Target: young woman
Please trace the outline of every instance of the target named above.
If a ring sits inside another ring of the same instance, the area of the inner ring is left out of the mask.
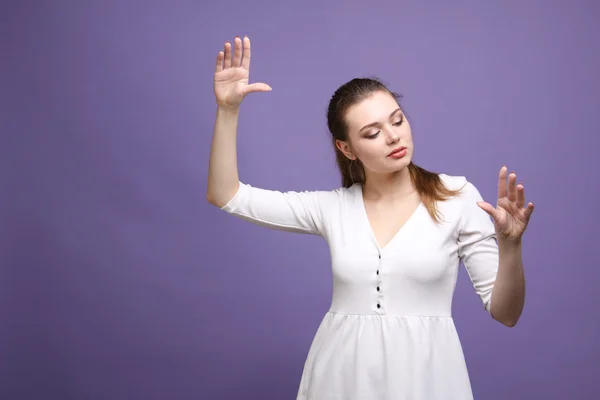
[[[533,210],[532,202],[525,207],[523,184],[516,185],[515,173],[508,175],[506,167],[500,168],[497,207],[484,202],[476,187],[463,177],[429,172],[411,162],[414,150],[410,126],[398,102],[398,96],[376,79],[355,79],[342,85],[331,97],[327,117],[343,186],[333,191],[282,192],[257,188],[239,181],[236,158],[236,133],[240,103],[247,94],[272,90],[266,83],[249,83],[250,39],[236,37],[233,46],[228,41],[218,54],[214,84],[217,112],[210,158],[207,198],[210,203],[238,217],[269,228],[321,236],[329,243],[334,283],[332,302],[314,338],[305,363],[297,398],[319,400],[340,399],[381,400],[386,399],[461,400],[472,399],[470,382],[460,342],[451,315],[451,304],[460,261],[464,264],[485,309],[496,320],[511,328],[517,323],[524,305],[525,285],[521,254],[521,240]]]

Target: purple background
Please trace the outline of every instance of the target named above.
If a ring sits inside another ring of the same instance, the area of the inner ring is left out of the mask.
[[[336,87],[355,76],[376,75],[405,96],[403,103],[412,122],[417,164],[434,171],[467,176],[489,202],[495,203],[498,170],[504,163],[516,171],[536,209],[523,242],[528,298],[520,323],[511,330],[492,320],[483,310],[463,268],[460,274],[453,310],[477,399],[594,399],[600,397],[598,282],[600,278],[597,237],[600,82],[600,4],[594,1],[526,1],[345,2],[55,1],[8,1],[0,6],[1,79],[0,84],[2,188],[0,299],[0,399],[295,399],[305,356],[332,294],[328,247],[320,238],[266,230],[227,215],[205,201],[208,161],[215,111],[212,78],[216,54],[225,41],[247,33],[254,43],[250,80],[269,83],[274,91],[250,95],[243,104],[238,143],[240,178],[253,186],[281,190],[332,189],[340,184],[325,122],[325,106]]]

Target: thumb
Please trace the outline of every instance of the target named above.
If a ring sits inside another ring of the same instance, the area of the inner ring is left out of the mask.
[[[478,201],[476,204],[484,211],[496,222],[498,221],[499,216],[495,207],[484,201]]]
[[[254,83],[246,86],[244,90],[244,95],[254,92],[267,92],[272,90],[272,88],[268,85],[264,83]]]

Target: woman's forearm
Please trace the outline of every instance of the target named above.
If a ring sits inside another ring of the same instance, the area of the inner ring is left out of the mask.
[[[524,306],[525,296],[525,280],[522,259],[522,242],[505,240],[500,239],[498,242],[499,250],[499,265],[496,279],[492,293],[491,307],[490,311],[493,318],[507,326],[511,327],[516,325],[521,315]]]
[[[237,135],[237,129],[239,117],[239,108],[228,108],[218,107],[215,123],[210,153],[208,181],[206,196],[207,200],[212,204],[221,207],[227,203],[235,194],[238,189],[239,179],[237,163],[237,147],[236,143]]]

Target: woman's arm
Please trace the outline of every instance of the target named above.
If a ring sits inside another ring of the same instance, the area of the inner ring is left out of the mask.
[[[270,86],[263,83],[249,84],[250,50],[250,41],[248,37],[240,38],[236,37],[234,41],[233,56],[231,44],[226,42],[223,51],[218,52],[214,80],[214,89],[217,105],[217,111],[210,154],[208,183],[206,197],[211,204],[222,207],[233,197],[237,190],[239,181],[237,163],[236,140],[240,106],[246,95],[253,92],[265,92],[271,90]]]
[[[500,169],[498,184],[498,197],[496,207],[484,201],[479,194],[472,191],[475,195],[470,200],[470,207],[473,208],[472,201],[474,200],[478,208],[486,212],[493,222],[479,223],[480,229],[472,229],[472,231],[482,230],[487,231],[487,235],[491,236],[491,228],[493,225],[498,246],[498,257],[495,280],[491,294],[491,306],[489,310],[493,318],[507,326],[512,327],[516,325],[521,315],[525,300],[525,280],[522,259],[522,237],[527,227],[534,209],[534,204],[530,201],[525,208],[525,198],[524,187],[522,183],[516,184],[516,174],[513,172],[507,176],[508,167],[504,166]],[[472,212],[472,220],[481,219],[481,213]],[[488,263],[492,262],[494,258],[490,257]]]

